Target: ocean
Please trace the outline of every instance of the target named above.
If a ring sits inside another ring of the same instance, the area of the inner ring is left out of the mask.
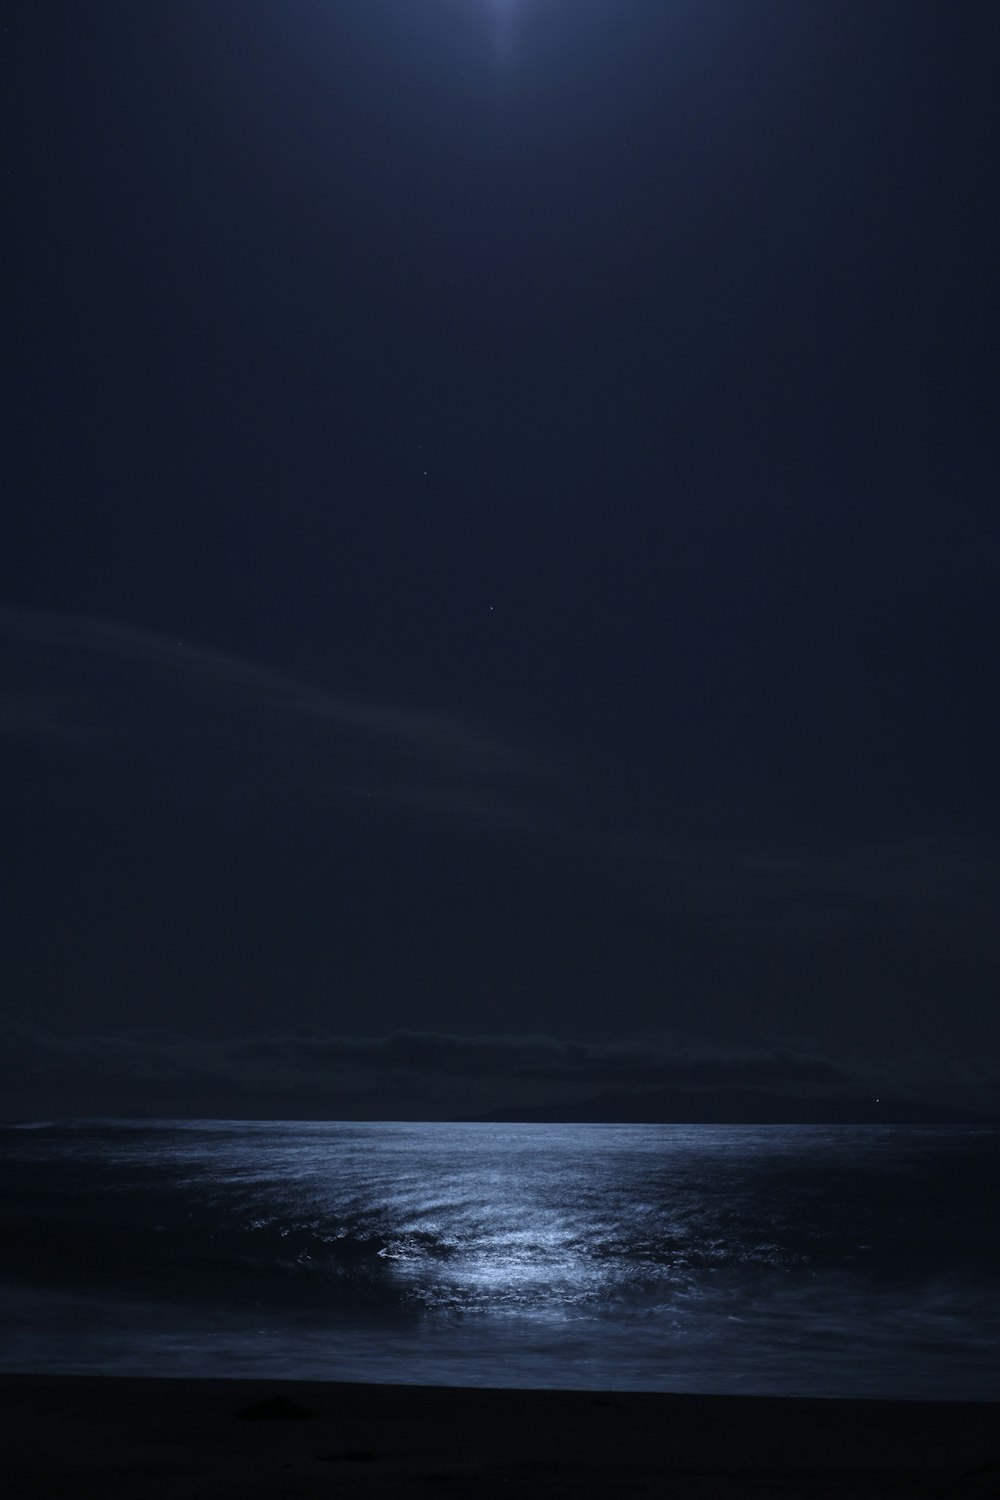
[[[1000,1131],[979,1127],[539,1125],[165,1121],[43,1123],[0,1128],[0,1369],[14,1371],[298,1378],[428,1384],[927,1399],[1000,1399]]]

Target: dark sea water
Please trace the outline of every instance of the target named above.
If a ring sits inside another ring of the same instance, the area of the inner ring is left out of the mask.
[[[964,1127],[588,1126],[93,1121],[0,1129],[0,1368],[11,1370],[289,1377],[419,1383],[953,1399],[1000,1399],[1000,1132]]]

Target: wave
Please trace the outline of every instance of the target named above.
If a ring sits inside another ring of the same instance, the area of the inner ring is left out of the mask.
[[[393,1300],[385,1252],[390,1246],[376,1232],[347,1225],[265,1222],[255,1217],[243,1222],[173,1211],[161,1199],[152,1214],[98,1213],[82,1216],[75,1205],[70,1211],[41,1213],[11,1221],[0,1245],[0,1275],[7,1279],[74,1290],[113,1290],[115,1294],[246,1304],[303,1300],[311,1302],[338,1299]]]
[[[0,1278],[23,1286],[231,1306],[409,1312],[585,1311],[635,1315],[696,1300],[726,1308],[830,1284],[869,1292],[931,1283],[943,1276],[995,1282],[1000,1240],[992,1182],[996,1143],[912,1147],[868,1135],[869,1155],[841,1137],[772,1135],[770,1153],[727,1145],[708,1153],[663,1132],[636,1131],[627,1152],[600,1155],[585,1132],[572,1148],[511,1150],[534,1137],[516,1132],[501,1144],[458,1130],[426,1130],[110,1121],[51,1126],[39,1121],[1,1161],[6,1228],[0,1243]]]

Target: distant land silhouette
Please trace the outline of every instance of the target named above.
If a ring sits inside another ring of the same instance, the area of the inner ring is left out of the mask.
[[[810,1098],[768,1093],[752,1089],[734,1087],[694,1092],[669,1088],[636,1094],[604,1093],[581,1102],[503,1108],[463,1119],[497,1123],[548,1123],[847,1124],[967,1124],[1000,1125],[998,1116],[886,1097],[854,1097]]]

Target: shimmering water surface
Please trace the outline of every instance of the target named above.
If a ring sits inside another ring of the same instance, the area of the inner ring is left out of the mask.
[[[1000,1398],[1000,1133],[989,1129],[884,1127],[530,1126],[122,1121],[14,1127],[0,1130],[0,1366],[4,1369],[291,1377],[484,1385],[980,1399]]]

